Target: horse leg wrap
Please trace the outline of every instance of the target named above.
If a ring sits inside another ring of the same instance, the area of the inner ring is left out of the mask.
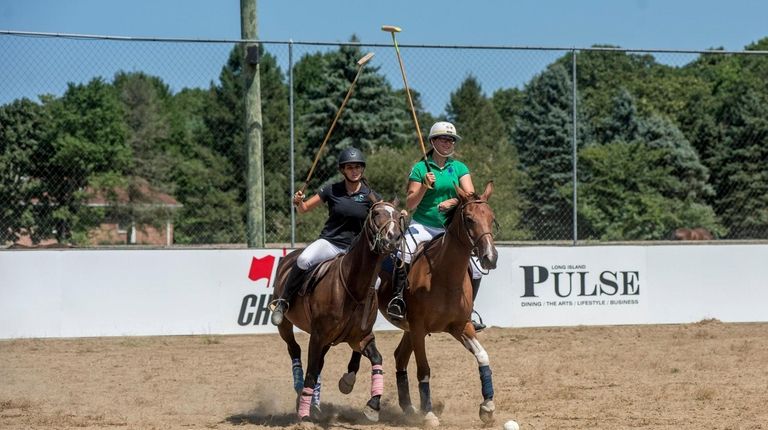
[[[399,402],[399,406],[404,410],[412,405],[410,397],[408,378],[407,371],[396,371],[396,382]]]
[[[308,418],[310,414],[310,408],[311,402],[313,395],[314,390],[310,387],[304,387],[300,395],[299,405],[298,409],[298,413],[299,419]]]
[[[421,411],[425,413],[432,411],[432,405],[430,393],[430,387],[429,382],[419,382],[420,404]]]
[[[492,374],[490,366],[480,366],[479,369],[481,383],[482,389],[482,393],[484,400],[493,399],[494,395],[493,385],[492,378]]]
[[[312,399],[312,405],[314,405],[319,406],[320,404],[321,384],[320,375],[318,375],[317,381],[314,387]]]
[[[371,397],[383,395],[384,384],[383,369],[383,365],[373,365],[371,373]]]
[[[298,395],[300,393],[304,385],[304,378],[302,364],[300,359],[292,359],[292,367],[293,383],[294,389]]]

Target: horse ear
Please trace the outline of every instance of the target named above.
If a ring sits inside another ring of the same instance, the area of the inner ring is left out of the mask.
[[[490,198],[493,192],[494,187],[493,186],[493,182],[492,180],[487,182],[485,189],[482,195],[481,194],[481,199],[488,201]]]
[[[370,192],[368,195],[368,199],[373,203],[376,203],[382,200],[381,198],[377,197],[375,193],[374,192]]]
[[[399,204],[399,198],[397,196],[393,196],[395,197],[390,201],[388,202],[390,203],[394,206],[397,207]]]

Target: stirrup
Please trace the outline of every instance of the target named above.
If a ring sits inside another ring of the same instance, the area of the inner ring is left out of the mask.
[[[479,322],[472,319],[471,322],[472,323],[475,330],[475,332],[479,332],[483,330],[487,327],[483,322],[482,318],[477,311],[473,310],[472,313],[477,316]]]
[[[387,314],[395,321],[402,321],[405,317],[405,302],[401,296],[395,296],[389,301],[387,308]]]
[[[272,313],[271,318],[270,318],[273,325],[278,326],[280,325],[284,317],[284,313],[289,309],[290,305],[288,300],[282,298],[278,298],[269,303],[269,308]]]

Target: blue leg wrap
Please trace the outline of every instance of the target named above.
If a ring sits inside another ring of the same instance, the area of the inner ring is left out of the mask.
[[[420,403],[421,411],[425,413],[432,411],[432,405],[430,393],[430,387],[429,382],[419,382]]]
[[[494,394],[492,378],[492,373],[490,367],[488,365],[479,367],[480,378],[482,387],[482,393],[484,400],[493,399]]]
[[[298,395],[302,391],[304,384],[304,373],[302,368],[302,364],[300,359],[292,359],[292,367],[293,383],[294,389]]]

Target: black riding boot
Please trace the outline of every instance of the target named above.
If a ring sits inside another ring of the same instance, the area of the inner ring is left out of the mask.
[[[300,288],[307,270],[300,269],[295,262],[291,268],[283,290],[281,296],[273,301],[274,308],[272,312],[271,319],[272,324],[276,326],[282,322],[285,313],[288,309],[291,301]]]
[[[473,314],[477,315],[479,322],[472,319],[472,323],[476,332],[482,331],[486,326],[483,321],[479,314],[473,308]],[[477,296],[479,289],[480,283],[482,278],[474,279],[473,277],[471,280],[472,287],[472,291],[473,303]]]
[[[398,259],[396,259],[394,266],[395,266],[393,283],[395,288],[393,297],[388,304],[387,311],[388,315],[395,321],[399,321],[405,318],[406,312],[406,305],[403,296],[404,292],[408,285],[406,264]]]

